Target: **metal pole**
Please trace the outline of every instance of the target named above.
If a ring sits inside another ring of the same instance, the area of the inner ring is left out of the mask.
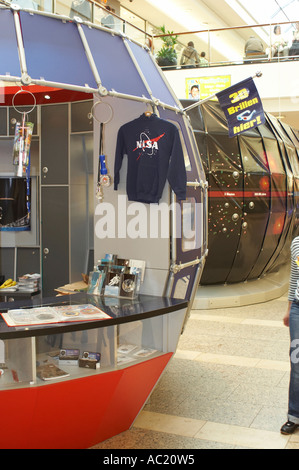
[[[31,81],[31,79],[28,74],[27,69],[25,53],[23,41],[21,28],[19,15],[18,10],[19,12],[20,8],[18,5],[12,5],[11,8],[13,11],[14,20],[17,40],[19,54],[21,73],[21,82],[25,85],[29,85]]]
[[[151,90],[149,85],[138,63],[130,47],[129,46],[128,41],[124,38],[123,37],[123,41],[127,51],[138,73],[147,91],[152,98],[153,98],[152,90]]]
[[[99,88],[103,87],[102,86],[101,78],[100,77],[96,66],[87,40],[82,27],[80,23],[82,22],[81,18],[77,17],[73,18],[77,23],[77,27],[87,58],[92,71],[96,82]]]
[[[54,88],[60,88],[68,90],[72,90],[80,92],[91,93],[91,94],[99,92],[99,90],[95,88],[91,88],[86,86],[85,87],[62,83],[56,82],[47,81],[43,79],[31,79],[31,83],[34,84],[42,86],[46,86]],[[6,78],[3,80],[6,81]]]

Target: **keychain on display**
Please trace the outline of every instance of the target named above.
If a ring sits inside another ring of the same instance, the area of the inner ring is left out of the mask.
[[[97,199],[101,201],[103,198],[103,187],[109,187],[111,184],[111,178],[107,171],[105,156],[103,152],[103,123],[101,123],[100,126],[100,133],[99,154],[98,175],[97,187],[96,194]]]
[[[108,172],[106,165],[105,156],[103,153],[103,143],[102,145],[103,137],[103,123],[101,123],[100,134],[100,153],[99,157],[100,177],[100,184],[107,187],[110,186],[111,182],[111,178]]]
[[[15,132],[13,150],[13,163],[16,168],[16,176],[21,177],[25,176],[29,179],[30,167],[30,149],[32,136],[33,132],[34,124],[31,122],[26,121],[26,115],[34,109],[36,105],[36,101],[34,95],[30,92],[26,90],[20,89],[14,96],[12,102],[13,107],[17,113],[22,114],[22,122],[14,120],[15,124]],[[26,112],[18,110],[15,105],[14,101],[17,95],[22,92],[25,93],[29,93],[33,97],[34,101],[33,108]]]
[[[90,113],[88,113],[88,118],[91,119],[92,118],[100,124],[100,132],[99,151],[98,174],[96,193],[96,197],[100,203],[103,199],[103,187],[109,187],[112,181],[107,169],[105,156],[103,152],[103,126],[112,120],[113,116],[113,112],[112,108],[109,103],[105,103],[100,100],[93,104]],[[97,117],[94,113],[97,109],[99,117]],[[103,117],[107,117],[107,119],[103,121]]]
[[[27,214],[27,218],[30,219],[31,210],[30,193],[30,168],[31,164],[30,151],[29,152],[28,161],[28,165],[26,169],[26,198]]]
[[[33,131],[33,123],[29,122],[26,122],[26,113],[23,113],[22,122],[17,121],[15,127],[15,134],[13,152],[13,163],[16,167],[16,176],[21,177],[25,176],[25,172],[27,175],[27,168],[29,167],[30,151],[31,140]]]

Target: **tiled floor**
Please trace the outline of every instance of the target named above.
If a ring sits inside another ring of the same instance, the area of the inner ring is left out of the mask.
[[[131,429],[94,447],[101,449],[299,449],[299,429],[291,436],[280,435],[280,427],[285,422],[288,396],[289,362],[288,353],[289,343],[288,328],[283,326],[282,319],[287,307],[287,299],[286,294],[277,299],[253,305],[220,309],[192,310],[184,332],[180,338],[177,351],[150,398]]]

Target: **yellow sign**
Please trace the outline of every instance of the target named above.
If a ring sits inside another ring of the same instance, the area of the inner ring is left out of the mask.
[[[225,76],[213,76],[193,78],[185,78],[186,90],[186,98],[191,99],[199,99],[201,100],[209,97],[230,86],[231,86],[231,75]],[[218,100],[215,96],[212,100]]]

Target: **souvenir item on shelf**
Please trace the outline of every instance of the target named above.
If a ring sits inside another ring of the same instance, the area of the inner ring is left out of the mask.
[[[13,151],[13,163],[16,168],[16,176],[20,177],[27,176],[27,168],[29,168],[30,160],[30,148],[33,130],[34,124],[30,122],[25,122],[25,114],[24,114],[22,123],[16,121],[15,131]]]
[[[153,354],[158,351],[156,349],[148,348],[141,348],[141,349],[134,353],[133,355],[140,358],[149,356]]]
[[[61,349],[59,353],[58,361],[59,365],[78,365],[79,355],[80,352],[79,349]]]
[[[82,353],[82,357],[79,358],[79,367],[87,368],[96,369],[100,368],[100,363],[101,355],[99,352],[95,352],[85,351]]]
[[[36,292],[40,290],[40,285],[41,277],[39,273],[36,273],[32,274],[26,274],[18,277],[18,290],[23,291],[25,291]]]
[[[101,295],[103,285],[105,280],[105,276],[106,276],[105,270],[101,270],[95,269],[94,271],[89,274],[89,282],[87,290],[87,293],[91,294],[100,295]]]
[[[124,364],[141,359],[147,358],[154,355],[157,351],[157,349],[149,348],[148,347],[144,348],[140,347],[140,345],[127,343],[122,343],[118,345],[117,352],[117,364],[120,365]]]
[[[123,274],[121,285],[120,295],[123,296],[128,296],[129,298],[136,288],[136,278],[135,274]]]
[[[119,296],[120,294],[120,283],[121,279],[119,274],[112,271],[109,271],[107,275],[107,279],[106,284],[104,290],[104,295]]]
[[[145,267],[145,260],[139,260],[118,258],[117,255],[110,254],[98,261],[98,264],[89,275],[89,282],[87,291],[89,294],[100,295],[111,297],[136,298],[139,292],[142,283],[144,279]]]
[[[28,121],[27,118],[28,114],[35,108],[36,104],[36,100],[34,94],[27,90],[23,90],[22,88],[14,94],[12,101],[12,106],[16,112],[22,115],[22,120],[16,120],[14,141],[13,150],[13,163],[16,168],[16,176],[21,177],[25,176],[29,179],[30,169],[30,149],[34,125],[33,123]],[[17,108],[15,104],[15,100],[17,96],[22,93],[30,94],[34,102],[32,107],[29,111],[27,108],[26,112]]]
[[[53,363],[47,362],[48,363],[40,364],[42,365],[37,364],[36,372],[38,377],[43,380],[47,381],[48,380],[52,380],[65,377],[68,377],[70,374],[61,369]]]

